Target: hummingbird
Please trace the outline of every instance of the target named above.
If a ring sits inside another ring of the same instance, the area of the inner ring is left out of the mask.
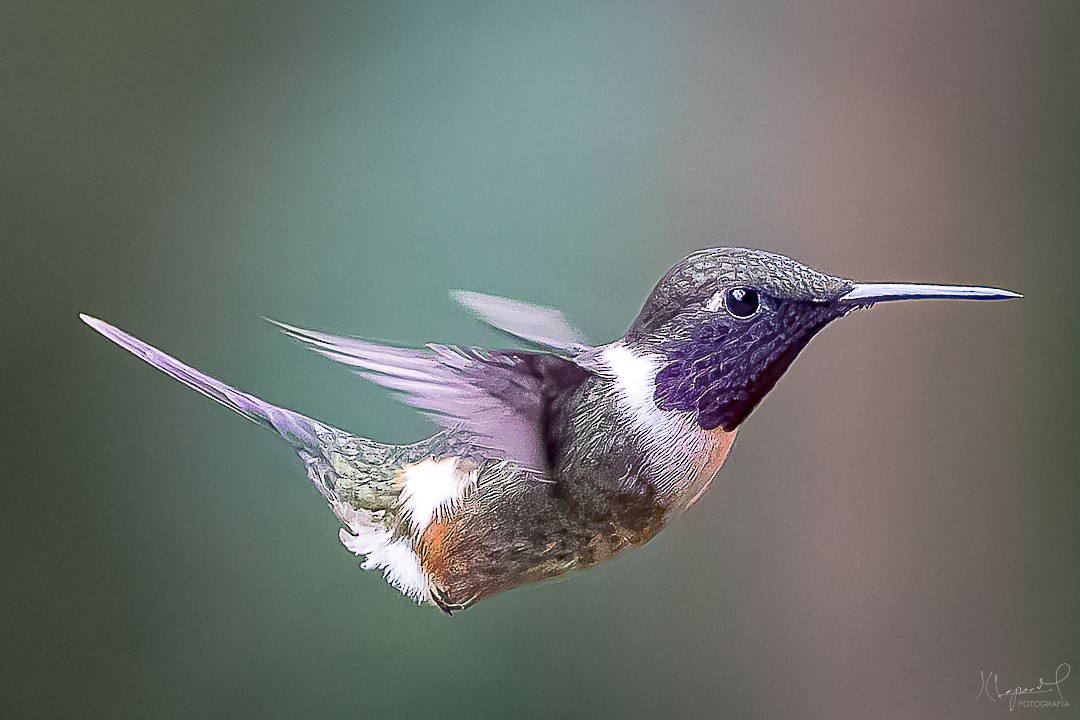
[[[991,287],[894,283],[863,283],[825,274],[788,257],[755,249],[720,247],[693,252],[662,276],[624,336],[607,344],[590,345],[560,311],[547,307],[466,290],[451,295],[481,320],[521,341],[530,349],[494,349],[438,344],[414,349],[314,331],[271,320],[285,334],[386,388],[433,419],[440,431],[413,444],[382,444],[261,400],[201,372],[99,319],[79,315],[88,326],[172,377],[278,435],[295,449],[312,483],[340,521],[339,538],[367,570],[381,570],[388,583],[419,604],[435,605],[449,615],[509,589],[592,567],[649,540],[702,496],[726,459],[739,428],[817,333],[834,320],[881,302],[921,299],[997,300],[1022,297],[1018,293]]]

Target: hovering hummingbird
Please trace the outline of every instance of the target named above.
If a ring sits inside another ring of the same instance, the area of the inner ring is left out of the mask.
[[[92,328],[169,375],[279,435],[295,448],[312,482],[341,521],[340,540],[363,560],[362,568],[382,570],[389,583],[419,603],[434,604],[449,614],[513,587],[592,567],[648,540],[701,496],[726,458],[739,427],[816,333],[834,320],[878,302],[935,298],[985,300],[1019,298],[1019,293],[987,287],[856,282],[824,274],[785,256],[750,249],[718,248],[695,252],[667,271],[624,336],[605,345],[589,346],[557,309],[460,290],[453,297],[485,322],[532,345],[532,350],[495,350],[432,344],[423,349],[406,349],[274,323],[286,334],[397,393],[402,400],[428,413],[443,430],[410,445],[383,445],[256,398],[204,374],[98,319],[80,316]]]

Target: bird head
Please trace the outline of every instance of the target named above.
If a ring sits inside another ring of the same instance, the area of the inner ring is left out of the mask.
[[[655,401],[662,410],[694,411],[701,428],[734,431],[776,383],[802,349],[823,327],[855,310],[886,301],[921,299],[995,300],[1021,297],[1017,293],[990,287],[888,283],[863,283],[825,274],[782,255],[744,248],[715,248],[695,252],[669,270],[658,283],[626,335],[626,342],[661,357],[655,383]]]

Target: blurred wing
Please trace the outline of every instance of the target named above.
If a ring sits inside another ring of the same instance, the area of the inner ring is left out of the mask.
[[[363,377],[395,391],[399,399],[424,411],[443,427],[463,429],[473,435],[477,443],[496,450],[501,456],[514,461],[523,467],[543,471],[547,466],[549,439],[545,432],[553,413],[558,412],[562,401],[592,372],[572,361],[549,353],[520,351],[496,351],[432,344],[423,349],[401,348],[307,330],[272,321],[288,335],[308,345],[315,351],[333,360],[356,368]]]
[[[452,297],[480,319],[498,329],[529,342],[574,356],[590,348],[578,330],[569,323],[561,311],[553,308],[466,290],[451,291]]]

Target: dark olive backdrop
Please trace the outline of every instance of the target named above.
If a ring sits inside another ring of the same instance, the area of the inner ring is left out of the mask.
[[[7,3],[0,7],[0,390],[3,494],[0,500],[0,715],[7,717],[772,717],[1006,717],[1008,708],[978,698],[980,671],[998,671],[1003,686],[1032,683],[1066,661],[1078,669],[1061,687],[1073,710],[1025,710],[1058,719],[1080,708],[1077,376],[1080,161],[1080,8],[1075,2],[831,2],[257,3],[183,2]],[[791,254],[831,272],[866,279],[997,284],[1028,294],[1009,304],[923,303],[882,307],[836,324],[817,339],[744,428],[718,483],[689,514],[644,548],[568,581],[511,592],[453,618],[413,606],[339,546],[335,523],[284,443],[122,353],[77,321],[79,310],[98,315],[249,391],[383,441],[417,439],[427,424],[347,372],[289,343],[258,317],[397,341],[504,342],[453,307],[446,291],[461,286],[561,306],[598,342],[621,335],[660,273],[688,251],[716,244],[746,244]]]

